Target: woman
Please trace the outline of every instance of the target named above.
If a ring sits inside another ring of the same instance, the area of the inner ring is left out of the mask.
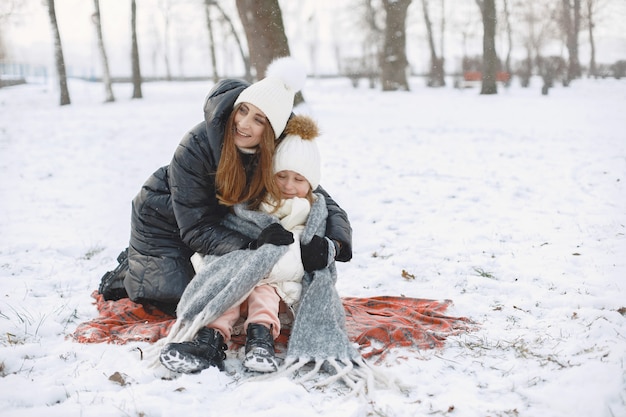
[[[115,299],[126,295],[134,301],[154,305],[173,315],[179,299],[195,272],[190,260],[193,253],[221,255],[250,246],[252,239],[219,224],[234,204],[248,201],[258,205],[266,192],[280,197],[272,178],[272,157],[278,139],[291,115],[294,95],[304,85],[305,73],[291,58],[283,58],[271,63],[266,78],[251,85],[239,80],[224,80],[216,84],[209,94],[204,105],[205,121],[195,126],[181,141],[169,165],[158,169],[146,182],[132,204],[131,233],[127,257],[119,257],[120,265],[101,279],[100,291],[106,299]],[[326,239],[317,239],[301,247],[302,260],[306,270],[322,269],[328,264],[329,240],[333,242],[337,261],[351,260],[351,227],[346,214],[320,186],[317,191],[325,196],[329,213],[326,230]],[[286,245],[293,242],[292,233],[274,229],[262,234],[264,243]]]

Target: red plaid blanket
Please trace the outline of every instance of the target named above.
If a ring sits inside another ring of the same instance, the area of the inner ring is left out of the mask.
[[[474,323],[468,318],[447,316],[443,314],[452,302],[448,300],[441,301],[401,297],[381,296],[382,297],[360,298],[347,297],[342,299],[346,315],[346,325],[349,339],[360,345],[364,358],[382,354],[395,347],[412,347],[420,349],[441,348],[447,336],[471,330]],[[94,292],[95,303],[99,313],[99,317],[80,324],[71,336],[76,341],[82,343],[99,343],[103,342],[123,344],[133,341],[154,342],[166,336],[175,318],[157,309],[135,303],[128,299],[113,301],[104,301],[101,294]],[[286,345],[288,341],[290,326],[284,326],[276,345]],[[233,336],[231,343],[235,345],[245,345],[245,335]]]

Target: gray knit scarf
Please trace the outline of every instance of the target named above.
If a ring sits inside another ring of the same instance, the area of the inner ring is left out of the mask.
[[[258,377],[264,379],[287,375],[295,377],[297,382],[314,381],[313,386],[324,386],[340,379],[351,389],[357,392],[370,389],[375,381],[388,385],[387,378],[372,369],[348,338],[345,325],[345,311],[335,286],[338,275],[333,261],[327,268],[309,273],[305,273],[301,298],[290,335],[285,362],[276,372]],[[204,258],[202,267],[183,293],[177,308],[177,318],[168,335],[159,344],[192,340],[198,330],[214,321],[232,306],[245,300],[257,283],[269,273],[276,262],[287,251],[287,246],[264,245],[255,250],[238,250],[219,257],[211,256]],[[277,217],[258,211],[247,210],[242,204],[234,207],[234,215],[228,215],[224,222],[226,226],[251,238],[257,238],[260,232],[270,224],[278,221]],[[324,236],[328,214],[324,197],[318,193],[301,237],[301,244],[308,244],[314,235]],[[318,377],[321,369],[331,375],[322,379]],[[303,371],[308,365],[309,371]]]

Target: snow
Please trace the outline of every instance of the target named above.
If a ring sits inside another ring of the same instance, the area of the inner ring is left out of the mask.
[[[568,89],[558,86],[542,97],[538,79],[529,90],[514,85],[495,96],[480,96],[477,89],[426,89],[420,79],[412,79],[412,92],[381,92],[362,85],[354,90],[347,79],[308,79],[303,93],[308,103],[297,111],[310,113],[322,127],[323,185],[348,213],[354,230],[354,259],[338,265],[340,296],[398,295],[455,301],[448,314],[469,317],[481,324],[477,331],[449,337],[443,350],[395,349],[379,366],[412,386],[407,394],[382,388],[365,397],[349,397],[340,389],[310,390],[287,379],[242,382],[215,369],[164,381],[140,359],[148,344],[78,344],[67,338],[77,325],[98,315],[90,295],[129,240],[130,202],[146,178],[158,167],[167,163],[184,132],[202,120],[202,103],[211,83],[145,83],[143,100],[131,100],[131,85],[114,84],[117,102],[104,104],[103,85],[70,81],[71,106],[58,106],[58,92],[53,86],[32,84],[0,89],[0,416],[172,416],[177,415],[320,416],[324,417],[446,415],[459,416],[626,417],[626,320],[624,316],[626,263],[626,138],[625,134],[626,82],[613,80],[576,80]]]

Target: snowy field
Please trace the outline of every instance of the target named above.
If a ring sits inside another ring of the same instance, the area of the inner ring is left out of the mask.
[[[83,345],[67,339],[77,325],[98,315],[90,295],[129,239],[130,201],[145,180],[159,165],[167,164],[183,133],[202,119],[202,104],[210,83],[144,83],[144,100],[130,100],[131,86],[114,84],[116,103],[104,104],[103,85],[70,81],[71,106],[60,107],[55,87],[37,84],[0,89],[0,409],[0,416],[291,416],[358,417],[362,416],[557,417],[625,417],[626,409],[626,81],[580,79],[567,88],[558,86],[542,97],[539,79],[527,90],[514,85],[495,96],[480,96],[477,89],[428,89],[416,78],[411,92],[382,93],[362,85],[354,90],[348,80],[308,80],[304,92],[308,111],[322,126],[323,185],[349,214],[354,231],[354,259],[339,266],[339,295],[361,297],[387,295],[454,300],[449,315],[469,317],[480,323],[479,331],[450,337],[441,351],[394,350],[381,365],[413,388],[406,394],[387,389],[374,390],[369,397],[346,397],[340,389],[310,390],[289,380],[241,382],[215,369],[162,381],[139,358],[143,343]]]

